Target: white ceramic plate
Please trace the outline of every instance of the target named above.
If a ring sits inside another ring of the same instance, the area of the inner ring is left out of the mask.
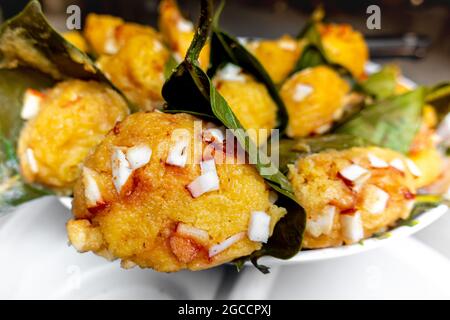
[[[361,243],[333,248],[318,249],[301,251],[299,254],[288,260],[282,260],[269,257],[263,258],[259,261],[263,264],[271,265],[299,263],[311,262],[341,257],[367,251],[384,245],[394,240],[403,238],[413,234],[421,230],[435,221],[445,214],[450,209],[445,205],[441,205],[424,213],[417,217],[413,226],[400,226],[389,231],[389,236],[381,238],[370,238],[365,240]],[[72,199],[68,197],[59,198],[60,201],[65,207],[70,208]]]
[[[198,272],[185,271],[171,274],[159,273],[146,269],[135,268],[130,270],[121,269],[118,261],[110,262],[91,253],[81,254],[67,244],[65,225],[71,214],[55,197],[47,197],[25,204],[10,214],[0,217],[0,299],[211,299],[217,297],[224,299],[264,299],[357,298],[361,299],[374,298],[438,298],[449,297],[450,278],[447,272],[450,262],[412,237],[395,242],[385,248],[351,257],[303,265],[292,264],[278,268],[276,259],[270,262],[273,267],[269,275],[263,275],[253,268],[246,268],[242,273],[226,272],[224,267]],[[440,231],[445,232],[448,222]],[[327,254],[326,260],[333,256]]]
[[[406,237],[415,233],[429,225],[438,219],[447,212],[449,208],[445,205],[440,206],[422,214],[415,219],[416,223],[414,226],[404,226],[398,227],[389,231],[389,237],[383,238],[371,238],[364,240],[362,244],[361,243],[333,248],[309,250],[302,251],[294,257],[288,260],[282,260],[269,257],[262,258],[260,262],[264,264],[271,265],[314,262],[315,261],[324,260],[346,256],[367,251],[381,246],[394,240]],[[370,74],[379,70],[381,66],[370,61],[366,66],[366,72]],[[406,87],[411,88],[416,87],[416,84],[412,81],[404,77],[400,77],[399,82]],[[63,197],[59,200],[64,206],[70,209],[72,199],[68,197]]]
[[[136,268],[127,270],[121,268],[119,261],[110,262],[91,253],[80,254],[73,247],[69,246],[65,226],[71,215],[70,211],[61,205],[55,197],[46,197],[28,203],[18,208],[13,212],[0,217],[0,299],[166,299],[210,299],[214,297],[222,280],[223,269],[219,268],[198,272],[183,271],[171,274],[154,272],[153,270]]]

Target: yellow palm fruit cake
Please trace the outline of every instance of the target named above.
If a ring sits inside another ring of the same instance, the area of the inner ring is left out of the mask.
[[[284,35],[278,39],[272,40],[258,40],[252,41],[247,44],[247,47],[252,54],[257,58],[275,83],[280,83],[287,78],[294,68],[296,63],[300,56],[302,49],[300,42],[288,35]]]
[[[120,258],[125,269],[137,265],[143,268],[152,268],[158,271],[172,272],[184,269],[197,270],[209,268],[250,254],[261,247],[273,230],[275,224],[285,213],[285,209],[274,206],[269,197],[269,188],[252,165],[233,163],[234,155],[217,148],[211,157],[191,152],[197,148],[204,150],[213,142],[217,145],[222,145],[218,135],[213,139],[206,133],[213,128],[202,124],[199,119],[187,114],[167,114],[158,112],[134,113],[115,127],[84,163],[83,176],[77,181],[74,192],[73,211],[75,218],[67,223],[67,229],[70,242],[80,252],[91,251],[108,258]],[[194,126],[199,124],[203,131],[197,132]],[[224,156],[226,160],[220,162],[219,155]]]
[[[38,92],[30,89],[25,93],[24,104],[22,111],[22,117],[28,121],[22,130],[19,138],[18,149],[21,171],[26,181],[39,183],[61,192],[70,193],[75,181],[79,175],[80,165],[93,147],[95,147],[114,126],[116,122],[124,119],[128,113],[128,106],[122,97],[115,91],[105,85],[92,81],[69,80],[59,83],[54,87],[45,92]]]
[[[283,85],[280,91],[280,95],[284,102],[289,116],[289,121],[287,131],[288,137],[303,137],[316,134],[322,134],[329,130],[334,120],[339,118],[344,109],[346,98],[351,88],[346,81],[340,77],[338,73],[326,66],[317,66],[319,67],[308,68],[293,74]]]
[[[307,222],[303,248],[318,248],[331,247],[354,243],[371,236],[377,232],[385,231],[388,227],[392,226],[400,219],[404,219],[408,217],[413,206],[416,192],[412,170],[406,157],[392,150],[375,147],[361,148],[357,147],[341,151],[330,150],[299,158],[295,164],[289,166],[289,178],[293,186],[295,195],[307,213]]]
[[[355,30],[349,24],[320,24],[318,29],[320,34],[323,47],[328,58],[332,60],[333,62],[341,65],[348,69],[357,79],[361,78],[364,74],[365,65],[368,60],[369,56],[368,48],[363,36],[361,33]]]
[[[186,53],[191,43],[194,36],[194,27],[191,21],[186,20],[182,15],[175,0],[161,0],[159,8],[159,20],[158,22],[159,28],[164,40],[173,53],[175,58],[180,62],[184,59]],[[210,48],[209,44],[206,44],[201,51],[199,58],[199,63],[203,70],[207,69],[209,65],[209,60]]]
[[[115,55],[103,55],[98,59],[97,64],[100,68],[112,82],[115,85],[122,90],[129,100],[135,104],[142,110],[151,110],[162,107],[164,101],[161,92],[165,79],[164,74],[165,66],[170,56],[169,52],[157,38],[146,35],[136,35],[127,41]]]
[[[108,15],[103,15],[91,13],[87,16],[84,31],[84,36],[96,55],[109,55],[117,53],[119,50],[128,40],[137,35],[144,35],[161,40],[160,36],[156,30],[149,26],[146,26],[135,23],[127,22],[120,18]]]
[[[220,70],[219,70],[213,80],[214,84],[219,92],[224,98],[244,128],[248,130],[249,136],[260,145],[266,142],[268,135],[270,135],[270,130],[276,126],[277,116],[277,106],[271,97],[265,85],[257,81],[251,76],[242,72],[241,68],[232,64],[228,64]],[[261,129],[265,129],[265,131],[258,131]]]

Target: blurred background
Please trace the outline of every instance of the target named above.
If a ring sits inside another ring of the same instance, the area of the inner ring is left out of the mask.
[[[295,35],[301,29],[312,10],[321,3],[325,6],[328,21],[347,22],[362,32],[367,37],[373,60],[377,62],[395,62],[401,66],[405,75],[420,83],[429,84],[450,79],[450,0],[401,0],[369,1],[365,0],[349,1],[316,1],[280,0],[228,0],[221,21],[223,28],[237,36],[260,37],[277,37],[285,33]],[[106,13],[120,16],[124,19],[156,26],[158,4],[158,0],[41,0],[45,11],[51,22],[61,31],[65,30],[66,8],[73,3],[80,7],[83,18],[90,12]],[[0,0],[1,19],[7,19],[21,10],[26,4],[28,0]],[[365,25],[369,16],[366,12],[368,5],[377,4],[381,10],[381,30],[369,30]],[[188,17],[195,19],[199,4],[199,0],[179,0],[179,5]]]

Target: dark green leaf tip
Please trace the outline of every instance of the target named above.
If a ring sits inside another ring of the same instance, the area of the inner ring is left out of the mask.
[[[105,75],[101,72],[89,56],[70,43],[50,25],[48,21],[44,15],[40,3],[36,0],[32,0],[19,14],[3,23],[0,27],[0,67],[5,68],[14,68],[18,66],[26,67],[34,69],[49,75],[56,80],[63,80],[69,78],[74,78],[84,80],[93,80],[105,83],[111,87],[121,95],[129,105],[130,110],[137,111],[137,107],[129,101],[123,93],[109,81]]]
[[[193,64],[198,64],[198,59],[201,51],[205,45],[208,39],[211,29],[212,24],[212,20],[213,0],[201,0],[201,10],[199,20],[195,34],[186,55],[186,60]]]

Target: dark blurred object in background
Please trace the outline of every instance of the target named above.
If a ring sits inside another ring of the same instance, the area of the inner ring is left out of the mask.
[[[311,11],[321,3],[323,4],[329,21],[348,23],[366,35],[374,55],[386,54],[386,49],[395,46],[397,54],[425,56],[423,60],[396,59],[392,62],[399,64],[408,76],[419,82],[432,83],[450,79],[450,0],[390,0],[380,1],[362,0],[352,1],[332,0],[328,1],[268,0],[227,0],[221,22],[224,29],[236,35],[254,37],[277,37],[285,33],[295,35],[302,27]],[[79,4],[84,18],[88,12],[106,13],[120,16],[127,20],[156,26],[158,0],[41,0],[45,11],[51,21],[59,30],[64,31],[67,5]],[[381,7],[381,30],[369,30],[366,26],[367,15],[366,8],[373,3]],[[23,0],[0,0],[0,7],[4,17],[9,17],[20,11],[27,2]],[[196,19],[199,0],[178,0],[180,6],[189,17]],[[424,49],[428,43],[432,44],[429,51]]]

